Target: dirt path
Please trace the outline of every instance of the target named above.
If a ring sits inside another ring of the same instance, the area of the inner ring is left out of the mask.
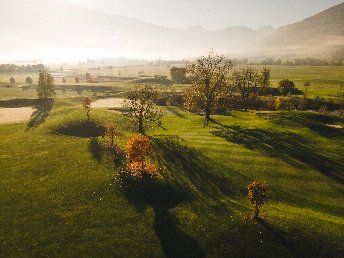
[[[15,123],[24,122],[29,120],[31,116],[34,111],[34,109],[30,107],[22,107],[20,108],[0,108],[0,124],[4,124]]]
[[[101,99],[91,103],[91,107],[94,108],[118,108],[122,107],[124,99],[120,98],[108,98],[106,99]]]

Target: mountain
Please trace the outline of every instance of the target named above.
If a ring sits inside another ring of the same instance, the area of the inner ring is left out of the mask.
[[[30,59],[40,58],[46,60],[64,60],[73,59],[125,57],[152,58],[185,58],[201,54],[212,48],[235,57],[240,56],[269,54],[273,52],[277,54],[303,50],[314,49],[315,45],[320,47],[337,44],[343,44],[343,12],[344,3],[298,23],[275,29],[269,26],[255,30],[245,27],[235,26],[216,31],[211,31],[199,26],[190,27],[185,29],[173,29],[126,17],[119,15],[109,14],[75,5],[65,0],[37,0],[33,1],[17,0],[0,0],[0,59]]]
[[[285,54],[289,53],[297,55],[304,54],[302,55],[322,54],[333,51],[333,49],[344,46],[344,3],[342,3],[304,20],[293,24],[281,27],[257,43],[261,52],[269,52],[273,54]]]

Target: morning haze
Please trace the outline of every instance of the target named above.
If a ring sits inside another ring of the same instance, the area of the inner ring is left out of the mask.
[[[161,57],[167,59],[180,59],[196,56],[212,48],[236,57],[258,57],[272,54],[276,57],[291,56],[295,55],[302,56],[316,54],[324,56],[325,52],[334,51],[337,45],[343,43],[343,35],[338,32],[333,34],[330,30],[331,20],[336,20],[338,26],[343,25],[343,4],[333,8],[322,18],[322,24],[317,25],[317,18],[311,18],[303,24],[296,24],[280,30],[279,25],[286,25],[295,21],[301,21],[309,15],[322,11],[337,1],[304,1],[296,6],[294,1],[194,1],[171,1],[167,3],[160,1],[115,1],[81,1],[77,2],[62,0],[58,1],[48,0],[27,1],[17,0],[2,0],[0,4],[2,14],[0,18],[1,38],[0,58],[8,61],[40,59],[48,61],[64,61],[81,60],[85,58],[96,58],[119,57],[155,59]],[[310,28],[307,36],[298,35],[298,31]],[[293,37],[297,37],[296,42],[284,42]],[[318,49],[307,50],[307,45],[314,47],[314,43]],[[322,40],[316,38],[324,30],[324,34]],[[273,39],[275,33],[279,38],[277,44]]]
[[[255,258],[270,257],[287,258],[344,257],[344,2],[335,0],[196,0],[0,0],[0,257],[82,257],[233,258]]]

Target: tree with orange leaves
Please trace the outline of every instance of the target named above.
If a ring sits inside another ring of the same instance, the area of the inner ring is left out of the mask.
[[[268,181],[264,181],[254,180],[247,187],[247,192],[248,190],[247,197],[248,199],[253,206],[253,218],[257,219],[258,218],[259,218],[260,211],[260,207],[265,204],[270,192],[270,188],[267,182]]]
[[[151,144],[151,140],[146,136],[141,134],[137,134],[132,136],[128,141],[126,147],[127,154],[130,162],[128,166],[127,165],[127,170],[134,176],[141,176],[144,174],[155,175],[157,171],[156,165],[148,161],[149,155],[150,157],[152,147]]]

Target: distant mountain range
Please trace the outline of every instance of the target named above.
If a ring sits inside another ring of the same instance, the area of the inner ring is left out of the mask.
[[[337,48],[344,46],[344,3],[324,11],[303,21],[276,29],[269,26],[255,30],[245,27],[229,27],[222,30],[214,31],[207,30],[200,26],[178,29],[168,28],[118,15],[112,15],[74,5],[64,0],[53,1],[39,0],[34,1],[12,0],[0,0],[0,7],[1,12],[0,21],[0,58],[22,58],[67,57],[71,58],[124,57],[141,57],[185,58],[201,54],[212,48],[233,56],[262,56],[325,55]]]

